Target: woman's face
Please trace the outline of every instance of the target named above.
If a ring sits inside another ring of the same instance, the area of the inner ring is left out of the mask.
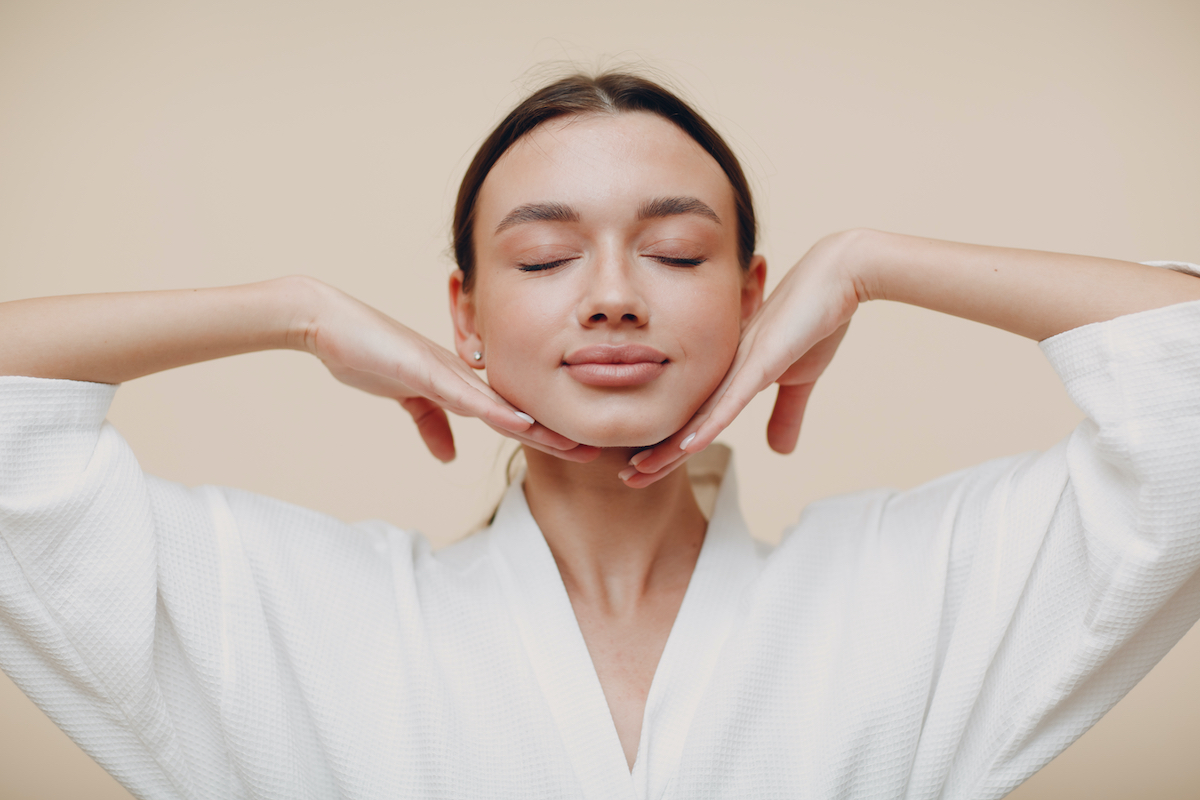
[[[547,427],[581,443],[606,447],[651,445],[681,428],[722,379],[736,351],[742,323],[760,304],[765,267],[759,256],[745,273],[737,260],[737,224],[731,184],[715,160],[677,126],[651,113],[564,117],[546,123],[516,142],[497,162],[481,186],[475,217],[476,277],[470,294],[462,293],[460,273],[451,281],[459,354],[482,350],[490,384],[515,406]]]

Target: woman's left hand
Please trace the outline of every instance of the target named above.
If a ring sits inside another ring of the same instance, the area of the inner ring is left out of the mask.
[[[737,353],[726,376],[689,422],[666,441],[636,455],[620,476],[631,488],[649,485],[709,445],[757,393],[776,382],[781,388],[767,429],[771,448],[786,453],[795,446],[803,413],[814,384],[830,361],[859,302],[871,299],[886,299],[961,317],[1041,341],[1071,328],[1200,298],[1200,284],[1190,275],[1139,264],[1101,258],[967,244],[860,229],[830,235],[817,243],[794,267],[744,328]]]
[[[789,453],[795,448],[804,412],[815,383],[833,358],[860,299],[850,270],[845,267],[848,236],[835,234],[819,241],[786,275],[767,300],[744,327],[735,357],[723,380],[686,425],[668,439],[636,455],[621,476],[630,487],[639,488],[652,484],[685,462],[687,457],[706,448],[735,418],[755,396],[775,382],[780,386],[767,429],[768,444],[779,453]]]

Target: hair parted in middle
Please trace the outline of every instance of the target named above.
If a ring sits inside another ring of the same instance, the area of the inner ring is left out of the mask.
[[[475,260],[473,236],[476,202],[482,185],[493,166],[514,143],[543,123],[559,117],[588,114],[643,112],[655,114],[673,123],[699,144],[720,166],[729,180],[733,191],[737,218],[738,261],[743,269],[748,268],[754,252],[757,230],[750,188],[738,159],[719,133],[685,101],[655,82],[627,72],[609,71],[597,75],[575,74],[556,80],[536,91],[515,107],[483,142],[467,169],[457,195],[453,224],[453,245],[455,260],[463,273],[463,288],[469,292],[473,284]]]

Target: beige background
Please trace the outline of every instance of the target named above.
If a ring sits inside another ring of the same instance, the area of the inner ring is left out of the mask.
[[[445,302],[447,223],[457,180],[483,134],[554,63],[644,63],[669,75],[729,137],[751,173],[763,222],[762,245],[777,278],[820,235],[849,226],[868,226],[954,239],[1128,258],[1200,260],[1200,2],[903,3],[707,2],[499,3],[153,4],[0,2],[0,300],[47,294],[218,285],[304,272],[343,288],[445,344],[450,341]],[[120,392],[111,414],[150,471],[183,482],[237,485],[352,519],[378,517],[425,531],[436,543],[459,536],[485,514],[499,487],[499,438],[475,421],[457,421],[461,456],[442,467],[423,451],[406,415],[386,401],[346,391],[305,355],[266,353],[191,367],[134,382]],[[1033,343],[984,327],[910,308],[878,304],[862,308],[835,364],[816,392],[797,454],[784,459],[765,449],[766,398],[760,398],[725,435],[737,450],[746,515],[756,535],[770,539],[814,497],[883,484],[905,487],[991,457],[1050,446],[1080,419]],[[1013,797],[1166,798],[1200,796],[1200,632],[1193,632],[1114,712]],[[6,681],[0,687],[0,799],[127,797]]]

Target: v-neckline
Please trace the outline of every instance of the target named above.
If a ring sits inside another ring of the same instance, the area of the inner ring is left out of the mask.
[[[508,489],[490,529],[489,542],[506,595],[531,664],[586,797],[601,800],[620,798],[643,800],[662,797],[676,774],[690,724],[715,668],[721,650],[733,627],[743,594],[761,569],[756,549],[741,518],[733,469],[727,469],[728,449],[717,446],[708,458],[687,466],[693,481],[719,483],[704,541],[683,600],[654,673],[644,712],[636,762],[630,772],[604,693],[554,558],[528,507],[520,480]],[[702,485],[696,490],[705,506]]]

